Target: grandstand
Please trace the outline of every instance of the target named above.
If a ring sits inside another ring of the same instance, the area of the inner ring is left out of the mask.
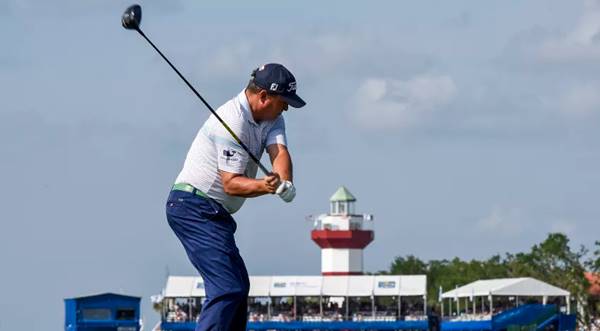
[[[384,322],[407,321],[426,321],[426,277],[422,275],[394,276],[360,276],[250,276],[249,309],[248,314],[249,322]],[[196,319],[205,298],[204,283],[201,277],[192,277],[170,276],[161,299],[162,307],[162,330],[194,329]]]
[[[426,277],[422,275],[390,275],[372,276],[361,275],[357,276],[251,276],[248,312],[248,330],[425,330],[433,328],[431,322],[438,319],[437,315],[426,309]],[[532,278],[506,279],[481,280],[442,294],[442,307],[451,307],[442,313],[441,330],[575,330],[575,315],[570,313],[569,292]],[[205,298],[204,283],[201,277],[170,276],[162,294],[156,302],[161,306],[161,323],[155,330],[195,330],[197,318]],[[540,298],[538,303],[533,298]]]

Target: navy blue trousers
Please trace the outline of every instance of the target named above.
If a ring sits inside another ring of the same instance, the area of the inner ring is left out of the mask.
[[[205,283],[206,298],[199,316],[196,331],[245,331],[247,319],[247,302],[249,287],[249,280],[246,268],[235,242],[234,236],[237,226],[231,215],[216,201],[183,191],[171,191],[167,202],[166,209],[168,223],[181,242],[191,262],[201,275]]]

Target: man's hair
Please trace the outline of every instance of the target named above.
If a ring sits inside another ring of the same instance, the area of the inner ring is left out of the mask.
[[[255,94],[259,93],[261,90],[265,90],[264,88],[260,87],[254,82],[254,78],[251,78],[248,83],[246,89],[247,90],[252,93]]]

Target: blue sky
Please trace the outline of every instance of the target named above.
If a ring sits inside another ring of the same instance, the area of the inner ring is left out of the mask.
[[[224,1],[211,5],[189,1],[144,1],[143,29],[215,108],[241,91],[252,69],[265,62],[282,62],[297,76],[299,93],[309,105],[285,114],[298,194],[292,205],[270,196],[249,200],[235,216],[239,223],[237,241],[251,274],[319,274],[320,253],[309,237],[310,226],[304,216],[328,211],[328,197],[341,185],[346,185],[358,199],[357,211],[375,214],[375,242],[365,250],[366,271],[385,270],[395,255],[414,254],[422,258],[484,258],[496,253],[524,251],[553,231],[567,232],[575,245],[591,245],[599,234],[600,156],[600,1],[482,1],[356,2],[341,1],[247,2]],[[0,330],[19,329],[26,320],[30,330],[60,329],[63,322],[62,298],[108,291],[143,296],[145,322],[152,325],[159,317],[150,309],[149,296],[160,292],[167,274],[193,275],[194,271],[165,220],[163,206],[170,186],[181,168],[187,149],[208,112],[171,70],[137,34],[121,29],[120,15],[130,2],[8,0],[0,2],[0,87],[3,92],[0,101],[0,193],[3,208],[0,255],[2,261]]]

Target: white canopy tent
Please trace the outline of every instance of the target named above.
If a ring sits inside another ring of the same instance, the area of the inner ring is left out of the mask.
[[[348,280],[348,286],[346,296],[359,297],[365,297],[373,295],[373,282],[374,276],[350,276]]]
[[[322,284],[323,278],[320,276],[296,276],[296,282],[294,287],[296,296],[320,296],[321,294]]]
[[[270,290],[272,279],[271,281],[272,276],[250,276],[250,282],[249,297],[269,297]]]
[[[346,296],[348,289],[349,276],[327,276],[323,277],[322,286],[321,292],[323,296],[342,297]]]
[[[206,296],[204,282],[202,278],[200,277],[194,277],[192,284],[191,297],[204,297]]]
[[[278,296],[321,296],[322,281],[322,277],[316,276],[271,276],[271,282],[269,290],[269,295],[273,297]]]
[[[400,287],[401,276],[374,276],[374,282],[373,287],[374,295],[379,296],[400,296],[400,291],[401,285]]]
[[[374,276],[373,283],[373,294],[377,296],[425,296],[427,291],[426,286],[426,275],[405,275],[401,276],[389,275],[385,276]]]
[[[405,276],[400,276],[400,280],[399,295],[402,296],[426,296],[427,292],[426,277],[425,275],[407,275]]]
[[[396,276],[373,276],[358,275],[354,276],[250,276],[250,284],[249,297],[303,296],[361,297],[370,296],[426,296],[426,276],[422,275]],[[205,297],[204,283],[201,277],[179,276],[169,276],[164,292],[164,297]]]
[[[568,296],[571,294],[567,291],[549,284],[533,278],[506,278],[502,279],[479,280],[442,294],[442,298],[472,297],[475,296],[486,296],[490,295],[497,296],[550,296]]]
[[[169,276],[167,282],[164,292],[164,297],[192,297],[192,290],[196,277],[174,276]]]
[[[381,297],[390,296],[395,297],[398,303],[397,312],[400,316],[401,308],[401,297],[416,296],[426,299],[426,275],[390,276],[352,275],[351,276],[250,276],[250,282],[249,297],[262,302],[260,298],[268,298],[267,309],[267,315],[270,317],[274,303],[273,299],[281,300],[285,297],[293,297],[293,314],[296,318],[297,308],[297,301],[299,297],[319,297],[319,307],[320,315],[323,315],[323,297],[329,297],[326,301],[335,298],[334,302],[346,302],[346,316],[349,316],[349,298],[370,298],[373,312],[375,316],[375,297]],[[206,296],[204,282],[201,277],[169,276],[164,292],[164,297],[173,299],[182,298],[202,298]]]
[[[441,295],[441,299],[452,299],[457,301],[457,305],[460,303],[459,298],[468,298],[473,301],[473,307],[475,311],[474,297],[487,297],[492,308],[493,304],[493,296],[525,297],[541,297],[545,305],[548,297],[565,297],[567,305],[567,310],[570,310],[569,300],[570,296],[569,292],[565,290],[536,279],[527,277],[522,278],[509,278],[499,279],[479,280],[444,293]]]
[[[391,296],[398,297],[398,311],[402,310],[401,309],[402,302],[401,298],[411,296],[422,296],[425,303],[427,290],[426,277],[425,275],[405,275],[401,276],[391,275],[387,275],[383,276],[374,276],[373,283],[373,296]],[[424,311],[426,307],[424,303]]]
[[[273,297],[277,297],[294,296],[295,292],[295,284],[296,276],[271,276],[271,282],[269,291],[269,295]]]

